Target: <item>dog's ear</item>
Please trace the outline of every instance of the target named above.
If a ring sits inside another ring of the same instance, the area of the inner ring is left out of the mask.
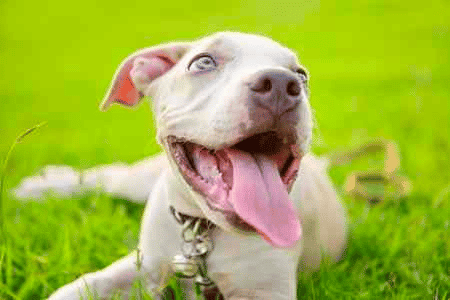
[[[127,106],[133,106],[137,104],[144,95],[143,92],[153,80],[164,74],[175,65],[178,61],[190,48],[191,43],[172,43],[144,49],[143,49],[127,57],[119,66],[113,78],[111,85],[100,106],[100,110],[104,111],[112,104],[117,102]]]

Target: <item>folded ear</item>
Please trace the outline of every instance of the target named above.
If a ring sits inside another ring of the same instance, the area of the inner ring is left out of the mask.
[[[172,43],[164,45],[143,49],[131,55],[124,60],[118,68],[113,78],[111,85],[100,106],[100,110],[104,111],[112,104],[116,102],[129,106],[133,106],[137,104],[144,95],[143,92],[152,81],[165,73],[174,66],[190,47],[190,43]]]

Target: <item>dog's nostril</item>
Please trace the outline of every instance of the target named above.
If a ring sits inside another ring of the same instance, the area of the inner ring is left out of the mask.
[[[263,80],[262,88],[263,92],[269,92],[272,88],[272,84],[270,80],[270,79],[267,78]]]
[[[296,81],[290,81],[287,86],[287,94],[290,96],[298,96],[300,93],[300,86],[298,82]]]
[[[263,93],[270,92],[272,88],[272,83],[270,79],[266,77],[257,81],[250,89],[256,92]]]

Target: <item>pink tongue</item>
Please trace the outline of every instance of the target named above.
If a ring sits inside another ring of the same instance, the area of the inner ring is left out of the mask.
[[[301,237],[301,226],[293,205],[290,199],[286,188],[282,181],[276,164],[264,155],[255,155],[255,157],[248,153],[241,151],[230,149],[224,151],[226,151],[233,165],[233,186],[228,200],[234,208],[237,214],[245,221],[252,226],[271,244],[278,247],[290,247]]]

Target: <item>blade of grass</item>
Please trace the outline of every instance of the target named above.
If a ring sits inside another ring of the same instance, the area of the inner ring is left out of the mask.
[[[17,137],[10,147],[4,160],[3,167],[0,179],[0,231],[2,238],[5,238],[6,231],[5,224],[5,214],[4,191],[5,181],[8,163],[14,149],[17,144],[21,142],[24,138],[36,130],[43,126],[47,124],[47,122],[43,122],[36,125],[26,130]]]

